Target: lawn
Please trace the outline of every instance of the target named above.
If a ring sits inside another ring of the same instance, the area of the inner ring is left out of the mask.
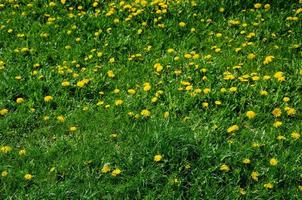
[[[302,0],[151,0],[114,1],[98,0],[0,0],[0,199],[231,199],[302,199],[302,22]]]

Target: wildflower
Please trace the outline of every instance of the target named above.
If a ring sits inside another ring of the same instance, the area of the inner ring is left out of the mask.
[[[17,104],[20,104],[24,102],[24,99],[22,98],[17,98],[16,101]]]
[[[23,149],[19,151],[19,155],[22,156],[26,154],[26,150],[24,149]]]
[[[240,188],[239,191],[241,195],[246,195],[246,191],[242,188]]]
[[[258,181],[258,179],[259,173],[257,171],[253,171],[251,174],[251,176],[254,181]]]
[[[123,100],[119,99],[115,101],[115,105],[118,106],[123,104]]]
[[[273,159],[270,159],[269,163],[271,164],[269,165],[276,166],[278,164],[278,160],[274,158],[272,158]]]
[[[211,89],[210,88],[206,88],[203,90],[204,94],[207,94],[211,92]]]
[[[51,96],[45,96],[44,99],[45,102],[49,102],[53,100],[53,97]]]
[[[216,105],[221,105],[222,103],[222,102],[218,100],[216,101],[215,102]]]
[[[261,3],[258,3],[254,4],[254,6],[257,10],[258,9],[262,7],[262,4]]]
[[[114,72],[111,70],[110,69],[107,73],[107,76],[110,78],[114,78],[115,76]]]
[[[8,153],[12,151],[12,147],[8,146],[1,146],[0,151],[0,152],[4,153]]]
[[[229,91],[232,92],[237,92],[237,87],[233,87],[229,88]]]
[[[276,139],[280,141],[283,140],[287,139],[286,138],[286,137],[282,135],[278,135]]]
[[[141,115],[145,117],[149,117],[151,114],[151,112],[149,110],[145,109],[141,111]]]
[[[219,12],[223,13],[225,10],[223,7],[220,7],[219,10]]]
[[[237,125],[233,125],[231,126],[227,129],[227,130],[228,133],[232,133],[238,131],[239,130],[239,126]]]
[[[1,172],[1,176],[4,177],[8,176],[8,172],[9,171],[5,170]]]
[[[263,64],[266,64],[264,65],[268,64],[272,62],[274,58],[274,56],[266,56],[263,62]]]
[[[289,103],[290,99],[289,97],[285,97],[284,96],[283,101],[287,103],[288,101]]]
[[[70,82],[67,81],[63,81],[61,85],[64,87],[70,86]]]
[[[230,171],[230,169],[228,165],[224,164],[223,163],[220,167],[220,171],[226,172]]]
[[[148,91],[151,90],[151,84],[147,82],[148,83],[144,83],[144,89],[143,87],[144,91]]]
[[[111,175],[115,177],[121,174],[122,170],[121,172],[121,169],[117,168],[113,170],[111,174]]]
[[[75,132],[77,129],[78,128],[74,126],[70,126],[72,127],[69,127],[69,131],[71,132]]]
[[[256,55],[252,53],[248,54],[247,58],[250,60],[252,60],[256,58]]]
[[[280,117],[282,113],[281,109],[279,108],[275,108],[272,112],[272,114],[276,117]]]
[[[247,110],[246,115],[249,119],[253,119],[256,115],[257,114],[253,111],[248,111]]]
[[[269,5],[271,4],[265,4],[264,6],[265,10],[269,10],[271,6]]]
[[[24,177],[25,180],[30,180],[34,177],[32,175],[28,173],[29,174],[25,174]]]
[[[7,114],[8,113],[8,109],[4,109],[6,108],[0,110],[0,115],[3,116]]]
[[[169,112],[165,111],[167,112],[164,112],[164,117],[165,119],[169,117]]]
[[[162,155],[158,154],[154,156],[154,161],[157,162],[161,161],[162,159]]]
[[[251,160],[247,158],[243,160],[243,163],[246,164],[250,164],[251,162]]]
[[[264,187],[267,189],[272,189],[273,188],[273,184],[271,183],[268,183],[264,184]]]
[[[274,78],[275,78],[279,81],[284,81],[285,79],[284,75],[283,77],[283,72],[279,72],[281,71],[277,72],[274,74]]]
[[[181,27],[185,27],[186,25],[186,23],[184,22],[180,22],[179,25]]]
[[[133,95],[137,92],[133,89],[129,89],[128,92],[129,94]]]
[[[264,90],[261,90],[260,93],[261,96],[267,96],[268,94],[268,92]]]
[[[273,126],[277,128],[281,126],[282,126],[283,123],[280,121],[275,121],[273,125]]]
[[[104,173],[107,173],[111,170],[109,164],[108,163],[104,164],[104,165],[101,170],[103,174]]]
[[[163,70],[163,66],[159,63],[156,63],[154,66],[154,67],[156,71],[157,72],[161,72]]]
[[[296,114],[296,110],[293,108],[289,108],[289,106],[286,110],[288,116],[294,116]]]
[[[291,133],[291,137],[295,140],[298,140],[300,138],[300,134],[297,132],[295,131]]]
[[[62,123],[65,121],[65,117],[62,115],[58,116],[57,115],[57,120]]]

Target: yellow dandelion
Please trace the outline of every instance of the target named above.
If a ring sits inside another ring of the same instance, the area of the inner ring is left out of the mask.
[[[160,162],[162,159],[162,155],[158,154],[156,155],[155,155],[153,160],[156,162]]]
[[[121,172],[121,169],[117,168],[113,170],[111,174],[111,175],[115,177],[121,174],[122,170]]]

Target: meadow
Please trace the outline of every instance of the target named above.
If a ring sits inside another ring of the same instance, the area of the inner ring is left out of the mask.
[[[98,0],[0,0],[0,199],[231,199],[302,199],[302,23],[302,0],[131,0],[120,1]]]

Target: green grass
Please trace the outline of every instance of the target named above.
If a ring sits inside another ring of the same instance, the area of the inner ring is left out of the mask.
[[[300,199],[302,194],[302,155],[301,150],[302,112],[302,89],[301,16],[302,2],[297,0],[287,1],[244,1],[240,0],[202,1],[125,1],[121,3],[98,1],[97,5],[92,1],[68,1],[64,4],[59,1],[3,1],[0,6],[0,199]],[[246,112],[251,110],[256,114],[254,118],[248,119]],[[120,169],[121,173],[114,177],[114,169]],[[258,179],[251,176],[253,172],[259,174]],[[102,171],[106,165],[111,169],[107,172]],[[159,161],[155,161],[155,155],[161,156]],[[45,96],[51,96],[50,101],[45,101]],[[272,159],[279,161],[275,166]],[[147,82],[152,88],[145,88]],[[132,95],[129,89],[136,90]],[[256,3],[262,3],[258,9]],[[230,132],[232,125],[236,129]]]

